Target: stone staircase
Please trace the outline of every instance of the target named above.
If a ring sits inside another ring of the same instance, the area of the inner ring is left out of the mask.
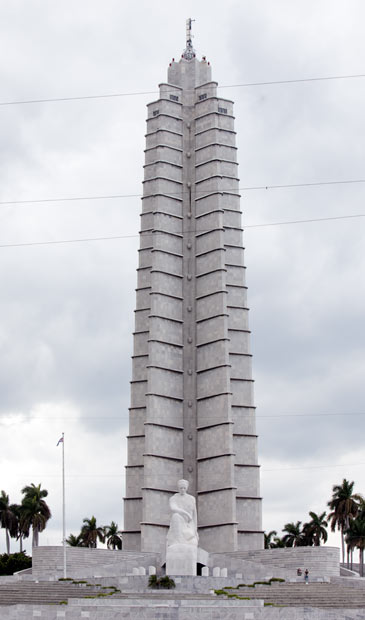
[[[80,598],[86,596],[96,596],[102,592],[108,592],[108,589],[102,589],[94,585],[89,586],[85,584],[76,584],[67,581],[43,582],[32,582],[28,581],[24,582],[19,581],[12,583],[8,583],[4,585],[0,585],[0,619],[1,617],[1,606],[21,604],[54,604],[66,601],[71,598]]]
[[[362,587],[352,588],[346,584],[330,583],[274,583],[270,585],[257,584],[253,587],[230,588],[225,590],[228,594],[234,594],[254,600],[263,600],[267,603],[288,607],[300,607],[365,609],[365,582]],[[64,581],[48,582],[50,581],[32,582],[16,582],[12,584],[0,585],[0,605],[31,604],[43,605],[60,602],[70,599],[83,599],[87,597],[103,598],[112,588],[84,583],[80,584]],[[107,596],[108,600],[125,599],[157,599],[172,600],[176,599],[185,600],[202,600],[215,598],[220,601],[224,596],[216,597],[208,592],[196,593],[177,591],[155,591],[147,589],[147,577],[145,592],[117,592],[113,595]]]
[[[329,583],[310,583],[307,585],[304,583],[274,583],[271,585],[260,585],[258,584],[254,587],[242,587],[238,589],[229,589],[225,591],[231,594],[235,594],[252,599],[262,599],[267,603],[289,607],[303,607],[347,609],[354,609],[363,610],[365,618],[365,583],[360,588],[349,588],[347,584]]]
[[[116,592],[114,595],[99,597],[109,591],[95,585],[90,587],[85,584],[76,584],[68,582],[51,582],[17,582],[0,586],[0,620],[30,620],[30,618],[39,617],[45,620],[57,620],[62,617],[66,620],[74,620],[85,618],[92,620],[113,620],[120,618],[135,620],[196,620],[274,620],[365,620],[365,584],[359,583],[357,587],[349,587],[341,583],[312,583],[308,585],[295,583],[285,583],[226,590],[230,594],[235,594],[249,598],[244,600],[206,593],[192,593],[172,591]],[[67,605],[59,604],[63,601],[68,601]]]

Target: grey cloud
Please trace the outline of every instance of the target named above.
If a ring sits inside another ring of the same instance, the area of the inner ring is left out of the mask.
[[[28,421],[1,428],[7,439],[0,457],[1,484],[14,498],[30,473],[39,474],[50,493],[54,517],[43,540],[60,542],[59,479],[45,474],[59,471],[53,445],[62,423],[69,434],[68,531],[75,531],[84,517],[94,513],[100,521],[121,520],[125,452],[126,416],[129,400],[137,239],[33,248],[0,248],[0,392],[1,422],[20,411]],[[221,5],[202,2],[121,3],[92,1],[60,4],[20,1],[0,7],[2,100],[154,90],[165,78],[170,57],[178,58],[184,46],[184,19],[196,16],[194,45],[212,61],[214,79],[226,84],[362,72],[364,4],[355,0],[351,13],[339,2],[307,2],[305,6],[286,1],[253,3],[230,0],[222,16]],[[359,220],[246,230],[246,256],[258,414],[360,411],[364,402],[363,361],[364,270],[363,221]],[[0,108],[0,200],[142,192],[145,105],[154,95],[138,97]],[[363,177],[364,84],[359,79],[339,82],[220,90],[221,95],[234,99],[241,186]],[[361,491],[365,483],[361,469],[337,468],[298,473],[290,466],[350,463],[351,450],[360,462],[365,417],[259,418],[260,460],[266,467],[283,467],[283,473],[263,473],[264,523],[280,530],[279,519],[305,518],[308,509],[320,509],[333,483],[353,474]],[[0,242],[12,242],[138,233],[139,198],[112,201],[0,207]],[[243,192],[244,222],[248,224],[363,212],[363,186]],[[290,487],[299,479],[301,492],[294,508]],[[31,419],[42,414],[50,417],[44,425]],[[86,477],[98,469],[112,477]]]

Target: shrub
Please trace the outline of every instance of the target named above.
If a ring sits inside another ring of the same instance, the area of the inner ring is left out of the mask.
[[[158,580],[156,575],[152,575],[149,577],[148,586],[150,588],[158,588]]]
[[[31,557],[27,556],[25,552],[19,552],[17,553],[9,554],[9,555],[5,553],[0,556],[0,575],[12,575],[16,572],[26,569],[31,568],[32,564],[32,561]]]
[[[159,578],[155,575],[151,575],[149,578],[148,585],[149,588],[158,589],[171,589],[175,588],[175,584],[174,580],[167,575],[164,576]]]
[[[165,575],[159,579],[160,587],[163,588],[167,589],[171,589],[175,588],[175,581],[167,575]]]

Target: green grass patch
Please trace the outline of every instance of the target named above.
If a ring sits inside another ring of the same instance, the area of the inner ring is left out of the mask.
[[[214,590],[214,593],[219,596],[223,595],[227,597],[228,598],[232,598],[242,600],[250,600],[250,597],[246,597],[240,596],[234,593],[230,593],[225,590],[231,589],[235,589],[232,587],[226,587],[228,588]]]
[[[214,593],[219,596],[223,595],[229,598],[232,598],[244,600],[250,600],[250,597],[243,597],[238,595],[234,593],[230,593],[229,590],[236,590],[242,588],[255,588],[256,585],[270,585],[274,582],[285,582],[285,579],[277,578],[273,577],[268,581],[256,581],[252,584],[247,584],[241,583],[236,586],[228,586],[222,589],[214,590]],[[269,605],[273,605],[271,602]]]

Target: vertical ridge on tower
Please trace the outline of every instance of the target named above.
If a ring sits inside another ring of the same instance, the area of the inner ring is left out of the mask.
[[[232,101],[217,97],[217,83],[211,80],[211,68],[205,57],[197,60],[191,39],[191,20],[187,21],[187,46],[179,62],[172,61],[168,70],[168,82],[160,84],[159,98],[148,106],[138,274],[137,279],[134,344],[126,488],[123,548],[127,550],[158,551],[164,548],[168,524],[168,499],[176,490],[176,481],[183,477],[189,481],[189,491],[197,499],[199,544],[208,551],[227,551],[263,548],[253,389],[239,189]]]

